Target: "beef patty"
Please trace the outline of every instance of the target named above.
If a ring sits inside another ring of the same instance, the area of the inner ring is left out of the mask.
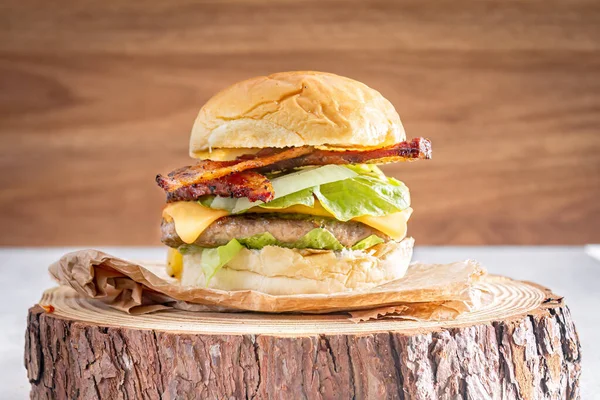
[[[333,234],[343,246],[350,247],[360,241],[372,235],[376,235],[387,241],[389,237],[374,228],[359,222],[352,221],[342,222],[329,218],[291,214],[245,214],[239,215],[222,217],[209,226],[196,240],[194,244],[203,247],[218,247],[226,244],[232,239],[246,238],[267,232],[283,243],[293,243],[315,228],[324,228]],[[168,246],[176,248],[185,244],[176,233],[174,222],[163,219],[161,226],[162,235],[161,241]]]

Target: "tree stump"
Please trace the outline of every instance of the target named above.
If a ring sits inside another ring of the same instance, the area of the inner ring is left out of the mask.
[[[278,315],[247,313],[194,313],[172,310],[137,316],[128,315],[109,308],[101,302],[85,299],[70,289],[62,287],[48,290],[40,302],[45,308],[37,306],[30,309],[26,337],[25,361],[34,399],[303,399],[570,399],[579,397],[580,345],[569,311],[560,298],[538,285],[489,276],[481,285],[495,295],[495,301],[481,310],[462,315],[453,322],[420,322],[392,319],[353,323],[344,314],[324,315]]]

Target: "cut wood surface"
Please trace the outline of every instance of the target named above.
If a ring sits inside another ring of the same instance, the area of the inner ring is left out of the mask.
[[[560,297],[537,285],[493,276],[480,285],[496,296],[490,305],[449,322],[424,322],[390,319],[353,323],[344,315],[281,315],[246,313],[192,313],[180,311],[164,311],[146,315],[132,316],[111,309],[99,301],[85,299],[68,288],[55,288],[46,291],[39,305],[30,309],[26,339],[25,362],[32,387],[32,398],[83,399],[143,398],[312,399],[462,399],[571,399],[579,397],[580,345],[569,311]]]
[[[600,1],[529,1],[525,2],[415,1],[229,1],[63,2],[7,0],[0,7],[0,186],[0,216],[2,245],[137,245],[158,243],[163,192],[155,186],[154,176],[191,162],[187,154],[189,134],[198,109],[212,94],[238,80],[278,71],[308,69],[331,71],[363,81],[390,99],[400,113],[409,136],[425,136],[433,139],[433,160],[387,167],[388,172],[406,182],[411,190],[414,212],[408,231],[421,244],[579,244],[599,242],[600,184]]]

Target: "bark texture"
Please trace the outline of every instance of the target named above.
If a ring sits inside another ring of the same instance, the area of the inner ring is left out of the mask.
[[[326,334],[291,337],[271,335],[215,335],[182,333],[100,326],[59,317],[38,307],[30,308],[26,335],[25,364],[32,387],[31,398],[38,399],[398,399],[579,399],[580,344],[567,307],[557,304],[542,307],[534,312],[506,320],[469,326],[418,332],[397,331],[333,335]]]

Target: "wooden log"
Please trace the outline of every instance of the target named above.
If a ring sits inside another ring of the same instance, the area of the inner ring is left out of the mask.
[[[569,311],[561,298],[538,285],[490,276],[481,286],[495,295],[492,304],[448,322],[424,322],[390,319],[353,323],[344,315],[276,315],[249,313],[195,313],[173,310],[135,316],[116,311],[97,301],[85,299],[67,287],[47,290],[38,306],[30,308],[26,336],[25,364],[32,387],[31,398],[38,399],[345,399],[579,399],[580,345]]]

